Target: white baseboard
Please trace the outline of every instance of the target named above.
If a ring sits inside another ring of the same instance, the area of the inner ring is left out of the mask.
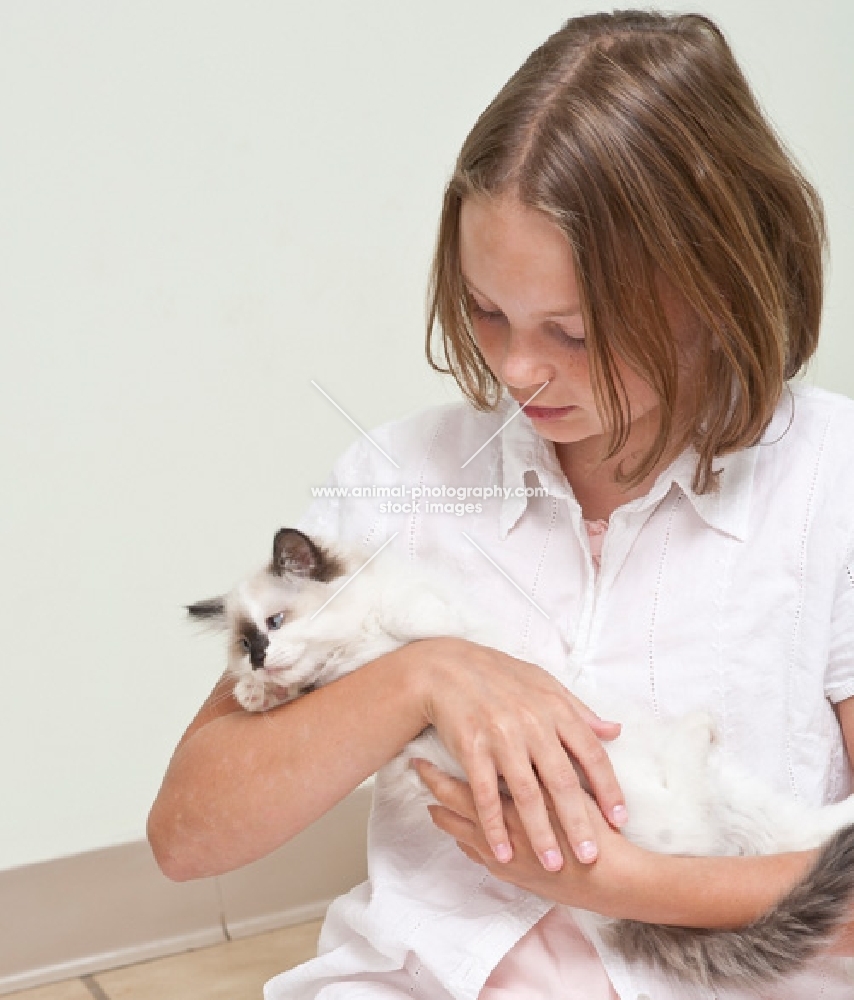
[[[152,959],[221,943],[224,939],[222,932],[202,931],[195,934],[188,934],[115,950],[98,953],[78,959],[39,967],[3,977],[0,981],[0,995],[101,972],[110,969],[134,964]]]
[[[323,917],[328,906],[335,897],[334,896],[315,903],[311,903],[228,923],[227,929],[229,938],[235,940],[254,936],[285,927],[292,926],[317,920]]]
[[[0,872],[0,995],[77,977],[312,920],[322,916],[330,900],[366,878],[366,826],[372,790],[364,785],[312,826],[269,857],[221,877],[173,884],[160,873],[145,841]]]

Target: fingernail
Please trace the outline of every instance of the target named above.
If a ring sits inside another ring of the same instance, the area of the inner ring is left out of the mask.
[[[512,850],[510,845],[506,843],[500,843],[494,849],[494,854],[498,861],[502,863],[508,863],[512,858]]]
[[[550,871],[559,871],[563,864],[563,859],[560,851],[556,849],[552,849],[545,851],[542,857],[542,863],[545,868]]]
[[[589,863],[595,860],[597,856],[597,848],[595,843],[591,841],[585,841],[579,844],[577,853],[580,861],[584,863]]]
[[[628,819],[628,814],[625,805],[620,804],[614,807],[612,811],[612,818],[615,825],[619,827],[625,824]]]

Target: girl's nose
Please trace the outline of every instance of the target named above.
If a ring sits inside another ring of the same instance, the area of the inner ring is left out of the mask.
[[[501,381],[509,387],[526,388],[532,386],[540,386],[554,377],[553,367],[537,348],[530,338],[524,337],[511,333],[506,342],[506,348],[501,363],[499,375]]]

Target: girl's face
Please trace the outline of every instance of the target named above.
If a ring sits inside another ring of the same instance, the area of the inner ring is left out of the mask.
[[[460,230],[461,269],[469,298],[469,309],[477,344],[490,370],[521,405],[547,382],[525,411],[539,434],[556,443],[571,445],[594,438],[605,445],[603,424],[594,401],[572,253],[564,234],[543,214],[526,207],[512,197],[473,196],[466,199],[461,207]],[[656,393],[637,375],[618,360],[617,365],[625,385],[631,410],[633,450],[645,437],[645,426],[653,435],[658,422]]]

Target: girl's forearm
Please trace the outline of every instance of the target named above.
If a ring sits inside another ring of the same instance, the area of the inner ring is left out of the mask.
[[[746,926],[772,908],[806,873],[814,862],[818,852],[810,851],[747,857],[687,857],[656,854],[640,851],[640,860],[627,872],[624,885],[616,888],[607,915],[655,923],[713,929],[734,929]]]
[[[161,869],[172,879],[183,880],[223,873],[265,856],[313,822],[393,757],[425,727],[423,677],[437,651],[435,639],[414,643],[381,657],[335,683],[262,715],[236,711],[195,722],[174,754],[149,817],[148,837]]]

